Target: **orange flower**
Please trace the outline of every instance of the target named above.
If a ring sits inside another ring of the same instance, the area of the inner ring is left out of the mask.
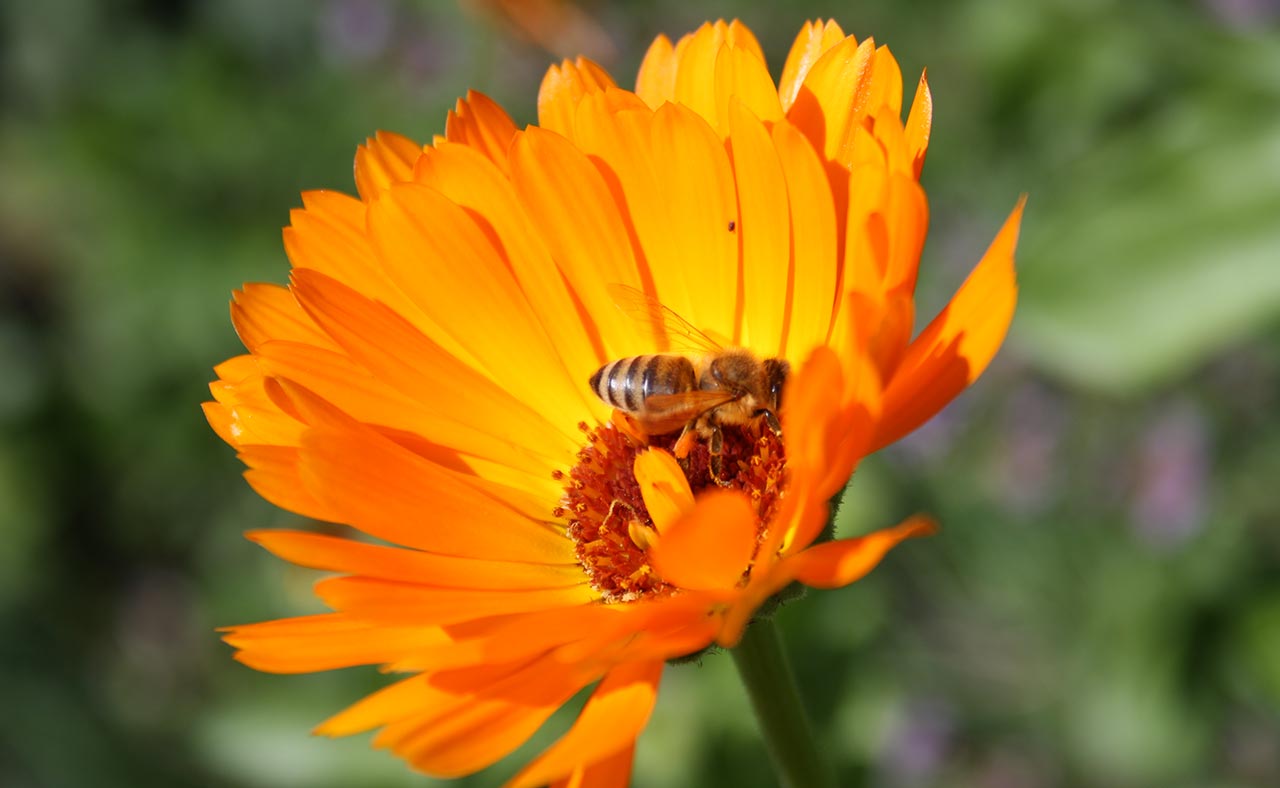
[[[581,59],[550,68],[539,95],[539,125],[520,130],[490,98],[470,92],[429,147],[383,132],[356,152],[357,199],[326,191],[306,193],[283,238],[293,267],[290,286],[248,285],[234,295],[232,321],[249,352],[219,365],[207,419],[248,465],[247,480],[266,499],[307,517],[348,525],[376,541],[289,531],[254,532],[249,537],[287,561],[338,573],[315,588],[332,613],[236,627],[225,636],[250,667],[288,674],[370,663],[411,675],[331,718],[317,732],[338,736],[381,727],[375,740],[426,772],[446,777],[478,771],[515,749],[580,688],[599,682],[575,725],[510,785],[619,786],[628,782],[634,742],[650,714],[664,662],[715,644],[732,647],[759,606],[793,580],[818,588],[839,587],[862,577],[899,540],[932,530],[923,517],[864,537],[814,544],[828,519],[828,508],[861,457],[919,426],[982,373],[1004,338],[1016,297],[1013,261],[1021,203],[947,308],[912,341],[914,284],[928,216],[918,178],[929,136],[932,102],[923,76],[904,124],[901,73],[888,49],[846,36],[834,22],[805,25],[775,86],[749,29],[720,21],[672,43],[662,36],[649,48],[633,92],[619,88],[600,67]],[[714,475],[707,441],[648,434],[595,397],[586,380],[611,359],[672,350],[669,332],[615,307],[617,284],[639,290],[722,342],[790,363],[778,436],[761,419],[723,428],[722,472]]]

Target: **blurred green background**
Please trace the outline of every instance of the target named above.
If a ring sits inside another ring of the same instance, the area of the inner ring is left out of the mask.
[[[214,627],[312,611],[311,574],[274,560],[239,536],[247,528],[300,525],[250,492],[231,451],[208,430],[199,410],[212,364],[240,351],[226,312],[229,291],[247,280],[285,281],[288,270],[278,231],[304,188],[352,188],[353,148],[378,127],[424,139],[442,131],[446,109],[470,86],[498,98],[521,124],[534,121],[536,88],[549,61],[585,47],[628,86],[644,48],[659,31],[677,35],[718,16],[742,18],[759,34],[775,73],[804,18],[834,15],[849,32],[891,44],[911,84],[927,64],[935,98],[935,129],[924,177],[934,216],[923,265],[922,312],[930,315],[963,278],[1022,191],[1031,195],[1019,258],[1023,294],[1009,343],[981,383],[908,441],[869,460],[857,476],[839,524],[846,534],[889,524],[917,510],[937,514],[944,533],[900,548],[865,582],[788,606],[779,617],[820,735],[848,786],[1280,786],[1280,30],[1278,0],[954,2],[579,2],[582,17],[537,43],[483,3],[316,0],[199,2],[50,0],[0,5],[0,785],[12,788],[95,786],[376,787],[435,785],[359,739],[311,740],[309,727],[386,680],[370,668],[288,678],[256,673],[233,662]],[[774,784],[727,655],[668,671],[660,704],[640,746],[635,783],[642,788]],[[496,786],[520,758],[460,784]]]

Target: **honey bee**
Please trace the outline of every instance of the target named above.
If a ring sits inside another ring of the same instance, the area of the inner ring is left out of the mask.
[[[790,365],[780,358],[759,358],[743,348],[725,348],[670,309],[636,289],[614,284],[609,290],[620,308],[648,325],[664,329],[668,336],[690,346],[697,354],[648,354],[617,359],[602,366],[589,379],[590,388],[603,402],[632,417],[645,434],[655,436],[683,430],[675,445],[675,455],[683,461],[697,437],[707,441],[712,478],[721,483],[722,426],[745,425],[759,418],[778,436],[782,430],[777,415]]]

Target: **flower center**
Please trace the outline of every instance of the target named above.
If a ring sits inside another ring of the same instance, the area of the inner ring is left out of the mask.
[[[633,469],[637,453],[649,447],[673,452],[679,433],[649,437],[648,444],[609,423],[592,429],[583,423],[578,426],[586,436],[586,445],[577,453],[577,464],[567,473],[556,470],[552,477],[566,482],[562,504],[553,511],[554,516],[566,520],[568,536],[574,541],[578,560],[606,603],[673,594],[678,590],[655,574],[647,557],[648,540],[657,535]],[[724,427],[719,473],[713,473],[711,453],[705,441],[697,440],[681,464],[694,494],[711,487],[741,490],[748,495],[757,515],[757,544],[761,541],[785,490],[785,454],[782,439],[759,420],[743,426]]]

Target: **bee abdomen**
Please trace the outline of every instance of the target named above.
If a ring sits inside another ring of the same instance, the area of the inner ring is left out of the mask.
[[[696,378],[692,363],[685,357],[654,354],[649,354],[619,359],[606,364],[594,373],[589,381],[590,388],[600,399],[610,406],[633,413],[641,411],[647,398],[659,394],[671,394],[691,390],[694,386]]]

